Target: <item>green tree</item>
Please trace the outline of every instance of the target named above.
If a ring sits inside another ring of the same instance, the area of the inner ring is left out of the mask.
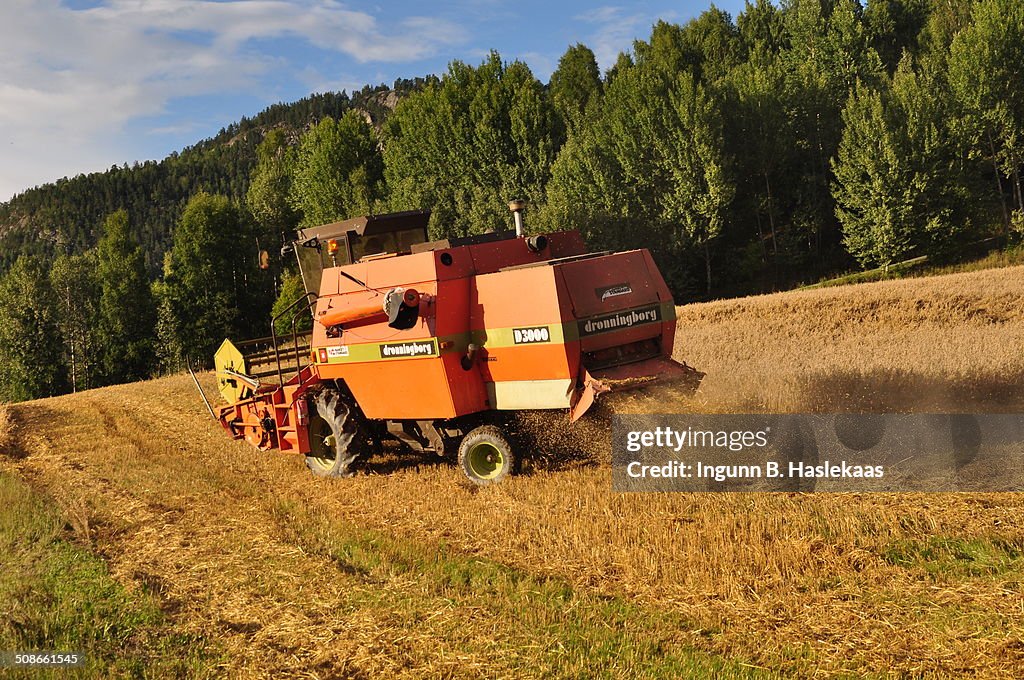
[[[288,145],[288,139],[284,130],[278,128],[268,132],[257,148],[257,163],[251,174],[249,186],[246,196],[246,205],[261,228],[262,234],[268,236],[293,230],[299,222],[300,215],[296,211],[289,199],[295,162],[295,153],[293,148]]]
[[[238,209],[225,197],[199,193],[190,200],[175,231],[173,245],[165,265],[164,281],[158,288],[160,296],[160,334],[163,340],[161,352],[165,366],[181,361],[181,353],[194,361],[209,362],[213,352],[222,340],[246,325],[240,322],[240,310],[244,308],[244,276],[252,268],[240,254],[239,244],[241,229]]]
[[[577,224],[594,245],[611,248],[634,247],[638,243],[649,244],[669,282],[678,288],[685,282],[686,263],[679,256],[687,253],[698,256],[705,264],[705,290],[710,291],[712,283],[712,242],[722,234],[734,189],[726,171],[727,162],[718,103],[688,69],[679,74],[672,70],[686,59],[685,51],[672,55],[672,48],[683,49],[669,28],[663,28],[657,44],[638,50],[638,63],[616,77],[606,90],[602,111],[582,133],[568,140],[554,167],[544,221],[549,224]]]
[[[982,0],[973,7],[971,23],[952,40],[949,61],[949,76],[953,91],[963,108],[965,129],[976,156],[988,158],[992,164],[997,189],[1002,206],[1004,224],[1010,225],[1011,219],[1005,200],[1008,191],[1017,210],[1024,211],[1024,192],[1022,188],[1020,167],[1024,154],[1024,84],[1021,73],[1024,62],[1024,5],[1016,0]],[[1004,188],[1004,180],[1010,185]]]
[[[141,249],[133,240],[129,226],[128,213],[122,210],[111,214],[104,223],[103,234],[97,248],[97,263],[100,288],[99,311],[99,339],[104,377],[107,383],[131,382],[149,376],[153,363],[153,343],[155,319],[155,310]]]
[[[861,85],[856,90],[843,113],[845,127],[837,158],[833,162],[836,178],[834,188],[838,215],[849,252],[863,264],[889,265],[916,248],[921,254],[942,255],[951,250],[962,234],[970,229],[970,181],[963,173],[962,155],[949,126],[949,93],[941,76],[925,68],[916,72],[909,54],[899,64],[889,91],[875,91]]]
[[[612,249],[628,248],[630,243],[648,243],[663,263],[672,250],[660,219],[658,197],[668,192],[669,178],[663,175],[648,132],[662,120],[650,108],[655,101],[667,101],[667,93],[657,91],[663,84],[652,76],[647,66],[634,65],[620,72],[608,85],[600,112],[580,133],[569,138],[554,164],[542,223],[551,229],[561,225],[571,225],[579,229],[592,247]]]
[[[98,273],[97,254],[94,249],[80,254],[59,256],[53,263],[49,274],[57,306],[57,313],[61,321],[64,360],[69,372],[71,391],[87,389],[100,385],[102,373],[99,330],[99,304],[101,289]]]
[[[912,247],[915,237],[913,182],[913,173],[904,154],[897,122],[887,115],[880,93],[858,85],[843,112],[844,131],[837,158],[833,164],[836,176],[834,189],[837,215],[843,227],[844,243],[849,251],[862,265],[875,264],[887,266],[903,257]]]
[[[967,152],[956,129],[956,107],[944,70],[936,67],[932,60],[923,58],[920,66],[915,67],[915,60],[907,53],[897,68],[891,86],[891,105],[895,110],[894,132],[898,132],[904,146],[903,153],[914,174],[910,188],[915,201],[914,212],[919,245],[923,253],[933,256],[945,256],[952,252],[965,235],[969,235],[979,212],[984,204],[975,198],[983,193],[967,159]]]
[[[734,187],[727,173],[720,112],[714,100],[694,78],[685,73],[680,76],[670,94],[669,130],[652,132],[653,141],[661,146],[662,162],[671,178],[670,189],[664,198],[663,213],[665,219],[676,225],[685,238],[699,249],[705,263],[706,291],[709,296],[712,291],[712,260],[710,243],[721,235],[725,227],[726,211],[734,195]]]
[[[830,189],[830,159],[835,155],[842,131],[841,109],[857,82],[877,84],[884,73],[882,64],[860,19],[860,4],[855,0],[838,0],[833,8],[829,0],[792,0],[786,7],[785,17],[790,46],[783,56],[788,77],[785,90],[787,112],[791,119],[799,153],[798,173],[790,179],[799,192],[792,218],[795,227],[807,232],[814,253],[821,256],[831,242],[834,210]]]
[[[928,14],[924,28],[919,37],[919,42],[923,55],[927,54],[932,59],[943,64],[947,62],[950,46],[954,37],[970,23],[972,10],[978,0],[931,0]]]
[[[745,9],[738,15],[736,23],[744,52],[749,55],[778,55],[787,45],[787,38],[784,14],[769,0],[757,0],[752,4],[749,0],[745,0]]]
[[[274,318],[306,293],[301,276],[297,272],[286,271],[283,280],[280,293],[274,303],[271,314]],[[292,332],[292,321],[296,320],[295,329],[301,332],[309,331],[312,326],[312,317],[307,308],[299,304],[292,312],[281,317],[275,324],[275,330],[280,335]]]
[[[65,390],[66,374],[61,355],[62,341],[55,297],[42,262],[37,258],[22,256],[0,280],[0,398],[9,401],[21,401],[56,395]]]
[[[605,72],[604,86],[607,87],[618,75],[627,71],[635,64],[631,55],[625,52],[620,52],[615,63]]]
[[[929,11],[929,0],[870,0],[864,11],[864,22],[873,47],[890,73],[894,73],[904,53],[917,54],[921,33],[927,22]]]
[[[711,84],[720,81],[731,70],[744,61],[744,44],[739,30],[728,14],[713,5],[682,28],[682,36],[689,52],[697,56],[698,69],[695,73],[701,82]]]
[[[390,194],[389,205],[396,210],[431,208],[431,230],[435,236],[464,235],[510,225],[507,203],[510,198],[523,198],[535,204],[542,202],[551,167],[561,142],[554,109],[543,88],[524,63],[504,64],[495,52],[479,68],[453,61],[442,81],[402,100],[383,128],[385,173]]]
[[[791,104],[788,97],[789,77],[783,55],[788,43],[784,13],[768,0],[757,0],[756,4],[748,3],[737,19],[737,28],[745,60],[730,70],[719,85],[725,142],[736,186],[730,219],[732,227],[723,244],[727,268],[721,271],[732,283],[759,281],[762,288],[771,289],[783,283],[786,267],[805,259],[807,246],[803,231],[790,228],[794,210],[801,198],[800,189],[790,178],[803,171]]]
[[[301,138],[296,154],[290,194],[292,207],[302,215],[302,226],[315,226],[371,212],[375,202],[382,194],[381,180],[383,173],[382,161],[374,132],[362,115],[355,111],[350,111],[338,120],[326,118]]]
[[[181,339],[183,334],[176,314],[175,305],[172,301],[171,292],[164,281],[155,281],[152,288],[152,293],[157,305],[156,338],[156,352],[157,366],[162,373],[169,374],[181,371],[185,368],[184,363],[186,353]],[[169,270],[165,270],[165,280],[167,276]],[[168,261],[171,254],[167,252]]]
[[[591,49],[581,43],[568,48],[559,61],[558,66],[552,75],[548,86],[552,103],[559,116],[570,133],[579,128],[589,106],[596,106],[601,95],[602,87],[599,68],[594,54]]]
[[[301,216],[291,203],[292,181],[295,165],[296,150],[288,144],[288,136],[283,129],[277,128],[269,131],[257,149],[257,163],[250,177],[249,189],[246,195],[246,205],[255,223],[255,239],[261,270],[255,273],[249,285],[249,306],[245,312],[253,318],[262,318],[270,311],[270,302],[278,293],[284,266],[277,245],[282,245],[292,238]]]
[[[728,138],[731,154],[735,160],[737,184],[737,209],[743,208],[742,220],[754,219],[762,261],[778,256],[783,240],[779,232],[784,229],[790,207],[794,201],[790,194],[792,190],[787,179],[794,164],[793,158],[796,141],[791,118],[787,115],[785,95],[785,73],[779,58],[758,47],[751,60],[734,69],[729,76],[728,92],[732,105],[728,107],[724,123],[729,126],[732,133]]]

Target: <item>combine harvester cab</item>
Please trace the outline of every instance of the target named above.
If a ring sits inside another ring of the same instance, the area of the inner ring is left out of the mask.
[[[311,471],[322,476],[342,476],[384,436],[392,436],[415,450],[442,453],[458,440],[458,464],[471,480],[482,485],[499,481],[515,467],[516,457],[500,426],[500,412],[540,409],[564,409],[573,422],[584,414],[600,393],[678,380],[695,390],[704,374],[671,359],[675,330],[675,303],[648,251],[588,253],[577,231],[525,237],[522,233],[521,202],[512,202],[517,231],[427,242],[427,211],[358,218],[301,232],[294,246],[308,294],[294,305],[310,307],[314,319],[307,364],[294,332],[290,344],[271,336],[274,365],[258,372],[228,340],[215,356],[220,391],[230,405],[222,408],[218,419],[234,438],[244,438],[257,447],[304,454]]]

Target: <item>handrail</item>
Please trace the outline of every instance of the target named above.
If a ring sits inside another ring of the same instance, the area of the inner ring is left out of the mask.
[[[300,354],[296,323],[297,323],[298,315],[292,316],[292,332],[294,347],[294,356],[296,364],[296,373],[301,372],[301,365],[299,359]],[[307,303],[307,311],[311,311],[317,300],[315,298]],[[307,351],[312,348],[312,335],[310,335],[310,342]]]
[[[268,343],[272,342],[272,336],[265,336],[267,337],[254,338],[233,342],[239,349],[263,343]],[[311,331],[307,333],[300,333],[300,337],[311,336]]]
[[[315,303],[318,295],[312,292],[308,292],[297,299],[273,318],[271,322],[271,336],[273,344],[279,381],[279,385],[283,388],[284,384],[283,375],[278,347],[276,328],[276,321],[297,306],[299,303],[306,302],[307,309]],[[298,346],[295,328],[295,318],[292,323],[293,335],[295,342],[296,352]],[[309,300],[310,296],[312,296],[313,300]],[[296,362],[298,365],[298,359],[296,356]]]

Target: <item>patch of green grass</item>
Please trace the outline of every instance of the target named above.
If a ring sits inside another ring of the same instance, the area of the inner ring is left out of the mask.
[[[983,256],[952,264],[931,264],[928,258],[923,256],[891,265],[888,269],[880,268],[851,273],[819,281],[799,288],[804,290],[896,279],[915,278],[976,271],[1021,265],[1024,264],[1024,246],[1019,244],[992,251]]]
[[[921,568],[934,577],[951,577],[955,578],[992,576],[1003,577],[1014,574],[1024,574],[1024,544],[999,538],[977,538],[969,539],[942,537],[931,537],[925,540],[902,540],[891,543],[882,550],[882,557],[891,564],[906,568]]]
[[[444,638],[457,642],[460,651],[490,657],[488,673],[522,675],[532,677],[649,678],[711,677],[720,678],[775,677],[773,673],[695,647],[693,640],[713,637],[718,632],[703,630],[677,613],[645,607],[618,597],[578,591],[560,579],[535,575],[494,561],[461,554],[444,547],[399,540],[367,530],[290,501],[280,501],[275,516],[288,540],[298,544],[307,552],[331,559],[341,571],[381,584],[402,582],[402,589],[384,587],[370,590],[385,606],[417,620],[449,607],[471,613],[472,624],[458,617]],[[488,631],[486,635],[474,634],[472,626]],[[481,530],[501,530],[493,526]]]
[[[1015,244],[1002,249],[993,250],[984,256],[954,264],[925,266],[914,272],[914,276],[928,276],[975,271],[1020,265],[1024,263],[1024,244]]]
[[[146,678],[183,677],[205,677],[213,675],[218,659],[213,647],[205,641],[173,632],[155,599],[145,593],[127,591],[111,577],[102,558],[66,539],[67,524],[52,502],[12,476],[0,473],[0,554],[3,558],[3,568],[0,572],[0,651],[44,652],[83,652],[86,664],[72,673],[79,677],[99,678],[120,677]],[[68,677],[68,670],[4,669],[4,677]]]
[[[927,257],[917,257],[903,262],[895,263],[886,268],[877,268],[869,270],[850,273],[816,282],[816,283],[799,287],[800,290],[839,286],[902,278],[911,275],[915,272],[923,270],[926,266]]]

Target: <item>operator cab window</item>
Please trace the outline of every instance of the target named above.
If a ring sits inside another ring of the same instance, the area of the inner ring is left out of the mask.
[[[390,232],[386,232],[370,235],[360,236],[356,234],[350,234],[350,241],[353,261],[357,262],[364,257],[382,254],[406,254],[411,252],[412,245],[424,242],[426,237],[423,229],[418,228]]]
[[[299,230],[297,239],[292,245],[297,258],[306,292],[319,294],[323,269],[351,264],[367,257],[385,254],[397,255],[411,253],[413,245],[426,242],[430,211],[408,211],[375,216],[371,215]]]

